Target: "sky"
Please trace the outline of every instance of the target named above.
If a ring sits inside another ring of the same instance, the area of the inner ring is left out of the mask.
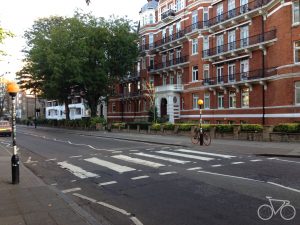
[[[147,3],[147,0],[111,0],[107,1],[103,0],[91,0],[90,4],[86,5],[85,0],[1,0],[0,15],[0,26],[7,30],[8,30],[15,34],[15,37],[6,39],[3,45],[0,45],[0,49],[4,50],[8,55],[4,57],[0,57],[0,76],[3,75],[9,79],[14,79],[16,70],[17,71],[22,68],[22,60],[24,56],[21,52],[25,45],[25,41],[23,38],[24,31],[30,29],[33,24],[33,22],[39,18],[48,17],[52,15],[63,16],[72,16],[76,9],[80,9],[86,12],[90,12],[95,16],[109,18],[110,15],[125,16],[134,21],[139,20],[139,12],[143,5]]]

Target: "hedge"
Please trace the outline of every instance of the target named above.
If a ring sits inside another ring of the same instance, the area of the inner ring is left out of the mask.
[[[259,124],[241,124],[240,127],[241,127],[241,131],[248,132],[262,132],[263,130],[263,126]]]
[[[284,124],[280,124],[274,127],[273,131],[275,132],[292,133],[300,133],[300,123],[282,123]]]
[[[217,124],[219,125],[215,125],[216,129],[217,132],[222,133],[229,133],[233,132],[233,125],[229,124]]]
[[[157,123],[153,123],[151,126],[151,130],[158,131],[160,131],[161,127],[161,124]]]

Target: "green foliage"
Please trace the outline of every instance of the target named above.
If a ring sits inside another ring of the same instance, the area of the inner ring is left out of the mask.
[[[233,125],[229,124],[218,124],[214,127],[216,127],[216,131],[220,133],[229,133],[233,132]]]
[[[164,131],[165,130],[174,130],[175,125],[171,123],[167,123],[163,124]]]
[[[126,123],[122,122],[114,122],[116,123],[112,123],[112,128],[119,129],[119,128],[124,129],[126,128]]]
[[[148,120],[149,122],[153,122],[156,123],[158,119],[157,107],[156,109],[156,107],[152,107],[151,107],[149,111],[148,112],[148,116],[149,114]],[[155,108],[155,112],[154,109],[154,108]]]
[[[282,123],[284,124],[280,124],[274,127],[273,131],[276,132],[293,133],[300,133],[300,123]]]
[[[151,126],[151,130],[158,131],[162,130],[161,129],[161,124],[157,123],[153,123]]]
[[[241,127],[241,131],[248,132],[262,132],[263,130],[263,126],[259,124],[241,124],[240,127]]]
[[[179,127],[178,128],[179,131],[190,131],[193,126],[196,126],[193,124],[184,123],[182,124],[178,124]]]
[[[97,125],[98,123],[104,125],[106,125],[107,121],[106,122],[105,118],[97,116],[98,117],[92,117],[90,120],[91,125],[92,127],[96,127],[96,123]]]

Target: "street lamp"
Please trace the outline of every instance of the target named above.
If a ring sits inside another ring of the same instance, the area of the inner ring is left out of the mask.
[[[199,104],[200,110],[200,122],[199,120],[200,128],[200,145],[203,145],[203,137],[202,122],[202,110],[203,100],[201,99],[200,98],[197,102],[198,106]]]
[[[19,182],[19,158],[17,154],[16,139],[16,105],[15,98],[17,94],[19,91],[19,87],[16,83],[12,82],[7,84],[7,91],[12,98],[12,131],[13,151],[13,155],[11,159],[12,175],[12,184],[18,184]]]

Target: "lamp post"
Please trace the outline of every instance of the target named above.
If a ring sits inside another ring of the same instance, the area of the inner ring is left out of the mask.
[[[203,145],[203,137],[202,122],[202,110],[203,100],[201,99],[200,98],[197,102],[198,106],[199,104],[200,112],[200,118],[199,122],[200,128],[200,145]]]
[[[7,91],[12,98],[12,133],[13,151],[13,155],[11,159],[12,175],[12,184],[18,184],[19,182],[19,158],[17,154],[16,139],[16,104],[15,99],[17,94],[19,90],[19,86],[16,83],[12,82],[7,84]]]

